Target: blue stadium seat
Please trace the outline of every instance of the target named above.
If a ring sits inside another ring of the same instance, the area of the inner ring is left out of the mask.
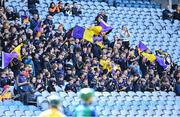
[[[6,111],[3,113],[7,116],[13,116],[14,114],[14,112],[12,111]]]
[[[121,110],[120,113],[121,111],[121,115],[125,116],[129,115],[129,111],[125,110]]]

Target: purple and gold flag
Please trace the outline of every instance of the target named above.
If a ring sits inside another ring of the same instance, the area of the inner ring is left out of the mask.
[[[113,28],[105,22],[102,20],[101,19],[99,26],[101,26],[102,27],[101,32],[107,34],[109,34],[112,30]]]
[[[21,53],[21,47],[25,44],[22,43],[20,44],[16,47],[14,49],[11,53],[16,52],[18,55],[18,60],[22,61],[20,60],[22,60]]]
[[[93,36],[93,42],[100,41],[98,42],[103,41],[103,39],[102,35],[98,36]]]
[[[36,31],[36,36],[39,37],[40,37],[42,32],[41,31],[41,20],[40,23],[39,21],[37,25],[34,29],[35,33]]]
[[[72,37],[79,39],[83,39],[84,34],[85,30],[84,28],[79,26],[76,26],[73,28]]]
[[[149,49],[147,47],[143,42],[139,41],[139,43],[138,48],[141,52],[147,50],[145,49]]]
[[[156,56],[156,60],[159,64],[161,66],[165,69],[167,68],[167,66],[163,58],[162,58],[158,56]]]
[[[29,20],[28,16],[22,15],[21,18],[22,23],[26,24],[30,21]]]
[[[2,69],[6,68],[13,59],[14,58],[18,58],[18,54],[16,52],[8,53],[2,51]]]

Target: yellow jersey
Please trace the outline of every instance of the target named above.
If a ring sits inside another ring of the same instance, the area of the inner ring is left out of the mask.
[[[39,117],[65,117],[65,115],[61,113],[55,108],[50,108],[52,109],[49,109],[41,113]]]

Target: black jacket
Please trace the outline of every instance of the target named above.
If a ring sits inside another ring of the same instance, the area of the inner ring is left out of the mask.
[[[28,0],[28,9],[36,9],[36,3],[40,4],[39,3],[39,0]]]
[[[163,20],[167,19],[171,19],[173,17],[168,14],[173,14],[167,9],[166,8],[163,12],[163,17],[162,15]]]
[[[180,20],[180,13],[174,12],[173,15],[173,19],[178,20]]]

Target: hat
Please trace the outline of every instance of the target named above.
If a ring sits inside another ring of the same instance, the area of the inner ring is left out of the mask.
[[[80,98],[84,101],[86,101],[94,96],[94,90],[90,88],[84,88],[80,90]]]

